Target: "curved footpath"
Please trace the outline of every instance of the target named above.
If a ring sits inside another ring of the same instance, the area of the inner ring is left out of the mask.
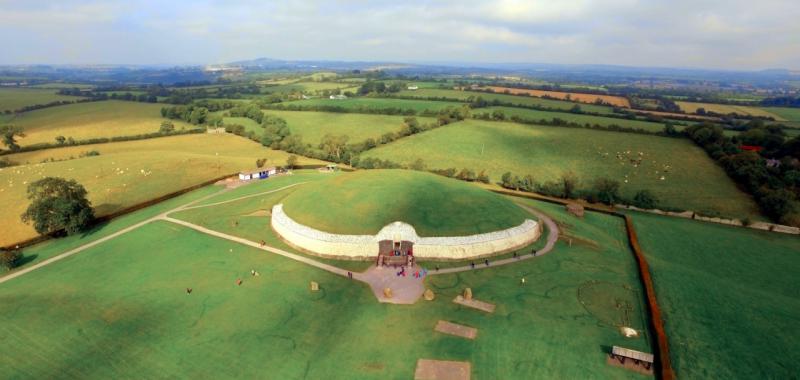
[[[404,277],[398,274],[397,268],[372,267],[363,272],[351,272],[335,266],[323,263],[312,258],[292,253],[287,251],[207,228],[185,221],[170,217],[172,213],[180,211],[219,205],[253,197],[260,196],[284,190],[302,184],[298,183],[276,189],[223,201],[200,206],[195,204],[231,190],[226,188],[160,214],[98,239],[90,242],[31,266],[0,278],[0,284],[98,245],[154,221],[166,221],[186,227],[208,235],[228,240],[279,255],[345,277],[351,276],[355,280],[367,283],[378,300],[382,302],[401,304],[411,304],[417,301],[424,293],[423,276],[416,277],[410,268]],[[549,233],[545,247],[537,252],[536,256],[531,255],[499,260],[488,266],[471,267],[467,266],[443,269],[435,272],[428,272],[428,275],[455,273],[501,266],[533,258],[551,252],[558,238],[559,230],[555,222],[546,215],[527,206],[520,206],[536,216],[548,226]],[[392,298],[385,297],[384,288],[392,288]]]

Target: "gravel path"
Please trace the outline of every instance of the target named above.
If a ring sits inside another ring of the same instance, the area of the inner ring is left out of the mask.
[[[536,256],[530,255],[521,255],[516,258],[508,258],[495,261],[491,261],[489,266],[477,262],[474,269],[469,265],[459,267],[447,268],[436,271],[429,271],[428,275],[435,275],[462,272],[490,268],[509,264],[531,259],[546,254],[552,250],[559,237],[559,229],[556,223],[548,216],[526,205],[518,205],[538,217],[540,221],[544,222],[547,226],[549,231],[546,244],[543,248],[537,251]]]

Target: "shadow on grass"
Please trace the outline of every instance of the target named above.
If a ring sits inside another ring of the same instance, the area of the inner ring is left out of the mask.
[[[34,254],[32,255],[25,255],[21,258],[19,259],[17,263],[17,267],[20,267],[30,263],[34,261],[38,256],[38,254]]]

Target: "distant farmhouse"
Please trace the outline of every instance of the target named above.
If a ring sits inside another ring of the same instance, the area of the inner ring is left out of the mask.
[[[416,85],[411,85],[406,88],[409,90],[417,90],[420,88]]]
[[[243,181],[247,181],[257,179],[264,179],[277,174],[277,169],[274,167],[270,167],[268,168],[261,168],[253,171],[243,172],[239,172],[239,179]]]
[[[330,95],[329,99],[330,98],[332,100],[340,100],[347,99],[347,96],[339,94],[340,95]]]

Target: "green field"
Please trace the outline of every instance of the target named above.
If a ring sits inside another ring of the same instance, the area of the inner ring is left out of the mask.
[[[24,88],[0,88],[0,112],[17,110],[25,106],[40,105],[58,101],[75,101],[83,98],[80,97],[62,95],[58,95],[54,89]]]
[[[697,109],[703,108],[708,112],[712,112],[723,115],[732,114],[736,114],[746,116],[751,116],[772,117],[779,121],[783,118],[778,114],[772,113],[770,108],[763,108],[751,106],[745,106],[705,103],[688,102],[678,101],[676,103],[684,112],[691,113],[696,113]]]
[[[507,119],[513,116],[519,117],[525,120],[550,120],[557,118],[568,122],[577,123],[583,125],[588,124],[593,125],[597,124],[602,126],[617,125],[626,128],[640,129],[651,132],[662,132],[665,124],[645,121],[587,115],[574,114],[566,112],[559,112],[541,111],[521,108],[507,107],[486,107],[472,110],[472,115],[486,113],[490,114],[496,110],[504,113]],[[675,128],[683,128],[679,126]]]
[[[800,299],[797,274],[800,270],[800,239],[796,236],[773,233],[647,214],[633,213],[640,243],[649,263],[670,344],[671,355],[678,378],[716,378],[735,379],[794,378],[800,371],[800,346],[796,343],[800,335]]]
[[[376,234],[381,228],[395,221],[401,221],[412,225],[420,236],[456,236],[490,232],[508,228],[522,224],[527,214],[520,208],[501,196],[457,180],[449,179],[429,173],[399,170],[369,170],[338,175],[326,180],[305,185],[286,198],[284,204],[285,213],[298,222],[328,232],[342,234]]]
[[[264,114],[284,118],[293,134],[302,136],[304,142],[310,144],[316,148],[326,134],[338,136],[346,134],[349,138],[348,143],[358,143],[370,138],[377,140],[383,134],[399,131],[403,125],[405,116],[400,116],[373,114],[341,113],[305,111],[290,111],[268,110]],[[253,120],[245,117],[225,117],[223,121],[227,125],[235,124],[244,126],[247,131],[252,131],[258,136],[263,135],[263,128]],[[435,119],[424,117],[416,117],[420,123],[431,123]]]
[[[480,97],[488,101],[496,100],[514,105],[546,107],[559,110],[569,110],[578,104],[583,111],[604,114],[613,114],[613,108],[606,106],[600,106],[588,104],[581,104],[567,101],[547,99],[525,96],[468,91],[437,89],[421,89],[417,90],[404,90],[397,93],[398,96],[427,98],[432,97],[440,98],[457,99],[464,101],[471,97],[475,98]]]
[[[327,99],[311,99],[279,103],[284,106],[311,107],[327,106],[328,107],[342,107],[356,112],[361,109],[367,110],[386,109],[393,108],[403,110],[411,110],[417,113],[428,111],[435,112],[450,107],[462,107],[463,103],[453,102],[448,102],[417,100],[374,98],[370,98],[360,97],[337,100]]]
[[[26,137],[18,139],[20,145],[24,146],[39,143],[55,143],[57,136],[71,137],[78,141],[91,138],[124,136],[158,132],[161,123],[167,119],[162,118],[160,112],[162,105],[136,102],[118,101],[100,101],[52,107],[25,113],[14,118],[10,123],[23,128]],[[179,121],[173,120],[176,129],[187,128],[194,128],[189,124]]]
[[[620,219],[592,213],[580,220],[567,215],[560,207],[525,201],[554,216],[568,236],[583,237],[570,246],[560,243],[551,254],[510,266],[460,274],[429,277],[426,284],[437,293],[436,301],[404,306],[378,304],[367,287],[281,257],[218,239],[166,222],[155,222],[0,286],[0,300],[6,312],[0,314],[0,364],[9,378],[151,378],[155,377],[383,379],[411,377],[418,358],[429,358],[471,361],[473,378],[529,379],[534,378],[644,378],[639,375],[605,364],[605,350],[615,344],[650,352],[649,338],[625,339],[617,330],[621,323],[640,330],[644,329],[642,299],[632,255],[626,248],[624,230]],[[449,301],[466,287],[473,288],[476,298],[497,304],[497,311],[491,315],[461,307]],[[471,341],[433,332],[433,327],[440,318],[478,328],[478,339]],[[308,292],[308,281],[320,282],[320,293]],[[259,270],[261,277],[248,276],[251,269]],[[525,287],[518,284],[522,276],[529,278]],[[233,284],[238,277],[245,280],[241,287]],[[194,288],[191,296],[185,293],[186,286]]]
[[[501,122],[489,122],[472,120],[457,123],[405,138],[363,153],[361,158],[373,157],[409,164],[420,157],[431,168],[468,168],[477,172],[486,169],[493,181],[498,181],[503,173],[509,171],[520,176],[530,174],[539,182],[558,179],[565,171],[573,171],[585,186],[590,186],[596,177],[606,177],[620,181],[622,195],[632,197],[637,190],[649,189],[667,206],[740,217],[757,217],[758,208],[746,194],[738,190],[730,178],[703,151],[688,140],[634,134],[570,128],[532,126]],[[639,157],[641,151],[642,163],[637,167],[629,161]]]
[[[261,157],[268,158],[268,165],[285,165],[287,153],[266,148],[259,144],[237,136],[226,134],[201,134],[159,138],[154,139],[43,150],[4,156],[13,161],[26,165],[0,169],[0,207],[3,211],[0,220],[4,227],[4,232],[0,237],[0,247],[35,236],[34,230],[20,221],[19,216],[27,206],[25,192],[28,184],[45,176],[53,176],[75,179],[86,187],[94,207],[99,215],[107,214],[198,183],[224,175],[254,168],[256,159]],[[56,162],[39,163],[46,159],[68,159],[88,150],[97,150],[101,155]],[[300,157],[301,165],[321,162]]]
[[[383,134],[400,131],[403,124],[404,116],[377,115],[368,114],[336,113],[301,111],[285,111],[267,110],[265,114],[278,116],[286,120],[292,134],[297,134],[303,136],[303,141],[316,146],[326,134],[339,135],[346,135],[350,137],[349,142],[354,143],[360,142],[370,138],[377,139]],[[433,122],[433,118],[417,117],[419,123],[428,123]]]
[[[761,108],[767,112],[768,112],[779,116],[785,120],[790,121],[796,122],[800,122],[800,108],[778,107],[765,107]]]
[[[353,91],[357,89],[353,84],[349,83],[325,82],[297,82],[291,83],[263,87],[265,92],[274,93],[292,93],[296,92],[311,93],[316,93],[325,90],[331,90],[340,89],[343,91]]]

